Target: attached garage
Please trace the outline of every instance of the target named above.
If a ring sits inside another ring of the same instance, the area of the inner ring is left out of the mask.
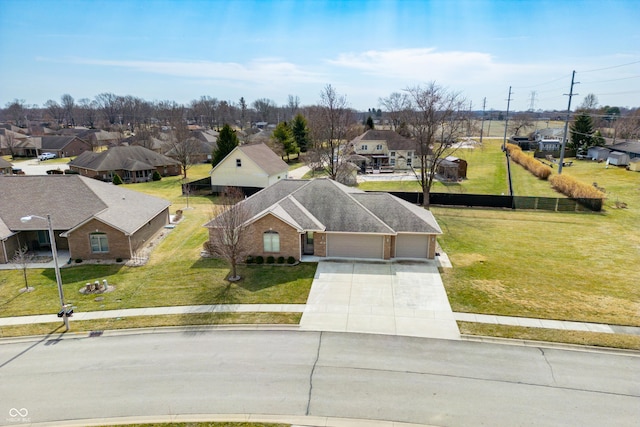
[[[396,251],[395,258],[419,258],[423,259],[428,258],[429,246],[429,235],[423,234],[398,234],[396,238]]]
[[[349,234],[339,234],[327,233],[327,257],[358,258],[367,258],[384,259],[383,246],[383,235]]]

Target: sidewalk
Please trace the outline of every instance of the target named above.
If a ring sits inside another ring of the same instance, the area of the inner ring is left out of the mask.
[[[212,305],[190,306],[158,307],[85,312],[76,312],[71,319],[71,325],[75,321],[114,318],[122,318],[139,316],[208,313],[255,312],[291,312],[300,313],[304,312],[305,304],[232,304],[228,305]],[[640,327],[625,326],[583,322],[553,320],[517,317],[453,312],[455,320],[461,321],[503,325],[566,330],[573,331],[594,332],[616,334],[640,335]],[[54,314],[42,315],[11,317],[0,318],[0,326],[7,326],[46,323],[53,323],[62,321]],[[319,330],[323,330],[321,325],[317,325]]]

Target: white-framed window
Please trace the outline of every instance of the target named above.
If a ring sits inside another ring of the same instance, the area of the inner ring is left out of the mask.
[[[91,233],[90,238],[91,249],[92,253],[104,253],[109,252],[108,241],[107,235],[104,233]]]
[[[236,167],[240,167],[242,166],[242,162],[241,159],[237,158],[239,159],[236,159]]]
[[[280,244],[279,233],[275,231],[270,230],[263,233],[263,246],[264,252],[280,252]]]
[[[382,144],[378,144],[377,146],[376,144],[376,150],[381,150],[383,149],[383,145]]]
[[[396,162],[396,158],[394,157],[390,157],[389,162],[389,163],[391,166],[395,166]]]
[[[391,158],[395,158],[396,154],[396,152],[394,151],[390,151],[390,156]]]
[[[364,145],[361,145],[361,150],[365,150],[364,151],[368,150],[368,146],[366,144],[362,144]]]

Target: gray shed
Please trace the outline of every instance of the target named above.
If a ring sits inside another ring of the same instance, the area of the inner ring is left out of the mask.
[[[591,160],[599,161],[603,161],[607,159],[611,150],[608,149],[603,147],[597,146],[593,146],[595,147],[590,147],[587,152],[587,157],[593,159]]]
[[[611,152],[608,157],[607,159],[607,163],[613,165],[621,166],[625,166],[629,164],[630,159],[628,154],[619,152]]]

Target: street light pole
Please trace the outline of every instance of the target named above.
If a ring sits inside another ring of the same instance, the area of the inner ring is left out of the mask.
[[[46,214],[46,218],[34,215],[31,215],[21,218],[22,223],[27,222],[34,218],[42,219],[47,221],[52,254],[54,262],[56,279],[60,301],[61,309],[63,312],[63,319],[66,331],[69,331],[69,320],[66,311],[66,305],[64,300],[64,296],[58,258],[56,242],[50,214]]]

